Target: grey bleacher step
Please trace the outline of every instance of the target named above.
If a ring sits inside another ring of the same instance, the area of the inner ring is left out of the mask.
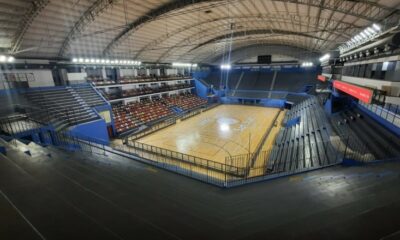
[[[87,101],[94,101],[97,100],[102,101],[104,100],[100,97],[98,96],[94,96],[92,97],[83,97],[83,99],[85,99]]]
[[[68,125],[72,126],[77,125],[84,123],[90,122],[93,121],[98,120],[101,118],[93,117],[91,118],[87,118],[74,121],[73,121]]]
[[[35,102],[41,105],[51,104],[54,105],[61,104],[65,105],[66,104],[74,104],[76,101],[76,99],[64,99],[66,98],[56,99],[52,98],[51,100],[47,99],[31,99],[32,102]]]
[[[39,94],[37,95],[28,95],[27,97],[31,99],[35,99],[52,98],[70,98],[71,96],[71,94],[45,94],[39,95]]]
[[[58,109],[51,109],[50,107],[49,111],[52,112],[51,110],[54,110],[53,114],[57,116],[75,115],[80,114],[89,114],[94,112],[90,110],[92,109],[68,109],[62,109],[56,108]]]

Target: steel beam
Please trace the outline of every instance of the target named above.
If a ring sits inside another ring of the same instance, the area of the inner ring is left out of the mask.
[[[304,24],[308,21],[312,25],[313,29],[319,27],[319,23],[315,17],[311,17],[294,15],[284,15],[286,16],[270,14],[268,15],[258,15],[256,16],[252,15],[237,17],[231,17],[219,18],[200,22],[190,25],[179,28],[173,31],[163,35],[149,43],[137,52],[133,59],[139,59],[141,54],[147,50],[155,47],[161,44],[172,36],[174,36],[177,34],[182,33],[188,30],[200,28],[204,25],[210,28],[219,28],[211,23],[221,22],[226,25],[226,21],[231,19],[242,24],[245,22],[264,21],[269,21],[280,22],[282,21],[294,23],[298,26],[307,26]],[[355,25],[341,22],[340,23],[333,20],[329,21],[326,19],[321,18],[319,22],[325,23],[328,27],[334,25],[336,28],[329,28],[325,29],[326,32],[347,38],[352,37],[346,33],[349,30],[355,29],[359,29],[360,27]],[[207,33],[207,28],[203,30]]]
[[[320,8],[343,13],[373,22],[378,20],[389,12],[391,12],[391,9],[373,2],[366,0],[345,0],[338,8],[334,0],[270,0],[272,1],[290,3]],[[189,6],[206,2],[226,2],[222,0],[175,0],[149,12],[136,20],[130,23],[107,45],[103,52],[103,55],[110,55],[115,47],[135,31],[144,25],[161,17],[161,16],[166,15]],[[358,6],[348,13],[348,10],[355,1]]]
[[[299,47],[283,45],[272,44],[267,46],[260,44],[250,44],[252,45],[247,45],[236,48],[231,52],[231,62],[236,62],[243,59],[243,55],[247,57],[245,58],[257,56],[261,54],[267,53],[272,55],[275,54],[280,54],[293,57],[300,60],[318,56],[318,52],[312,52],[308,49]],[[206,56],[202,59],[210,59],[206,61],[209,63],[215,63],[221,58],[222,54],[212,58]]]
[[[276,35],[290,35],[310,38],[315,39],[316,37],[312,35],[304,33],[298,32],[289,31],[277,29],[249,29],[249,30],[233,32],[231,37],[236,38],[246,36],[252,36],[270,34],[271,36]],[[225,39],[231,33],[220,34],[220,33],[216,36],[214,37],[214,33],[206,36],[212,36],[213,38],[210,39],[199,43],[188,51],[189,52],[209,44]],[[157,61],[158,62],[162,61],[170,52],[181,45],[182,43],[190,41],[191,36],[182,40],[174,46],[169,49],[160,56]],[[197,41],[199,40],[198,38]]]
[[[68,34],[66,38],[65,38],[58,54],[58,57],[63,57],[66,53],[69,48],[71,43],[77,36],[83,32],[85,28],[99,16],[102,12],[111,7],[120,0],[98,0],[88,8],[78,20]]]
[[[34,20],[39,14],[48,4],[51,1],[47,0],[34,0],[36,1],[32,1],[32,7],[25,13],[23,18],[20,23],[17,31],[14,38],[13,38],[11,46],[11,53],[14,53],[18,51],[22,42],[24,36],[26,32],[31,25]]]

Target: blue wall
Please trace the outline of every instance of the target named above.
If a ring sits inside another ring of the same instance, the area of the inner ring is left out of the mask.
[[[109,139],[107,131],[107,126],[104,120],[100,119],[101,120],[98,120],[87,123],[80,124],[71,128],[70,129],[69,133],[70,131],[71,135],[82,139],[88,138],[92,141],[94,141],[98,143],[108,145],[109,143]]]
[[[282,108],[285,107],[286,100],[278,99],[262,99],[261,102],[262,105],[266,107]]]
[[[208,92],[209,90],[207,86],[205,85],[200,81],[196,79],[195,80],[195,88],[197,96],[204,98],[207,98],[207,96],[209,92]]]
[[[255,99],[247,98],[249,99],[243,98],[225,97],[220,97],[221,103],[228,104],[234,104],[241,103],[241,99],[242,100],[257,102],[255,101],[259,100],[259,103],[258,104],[266,107],[281,108],[285,107],[285,102],[287,101],[280,99]]]
[[[196,71],[194,72],[193,73],[193,78],[196,79],[202,79],[206,78],[209,74],[211,72],[207,71]]]
[[[99,106],[97,106],[93,108],[97,115],[101,118],[99,112],[105,111],[109,111],[110,113],[111,122],[110,123],[106,123],[107,126],[111,126],[112,128],[113,133],[114,137],[117,133],[116,131],[114,117],[111,105],[108,103],[107,105]]]

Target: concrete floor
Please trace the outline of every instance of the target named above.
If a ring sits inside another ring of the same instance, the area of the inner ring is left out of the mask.
[[[31,150],[32,157],[22,152],[17,148],[8,149],[7,157],[0,155],[0,239],[180,239],[400,239],[400,163],[377,164],[366,167],[335,167],[308,173],[231,189],[221,189],[172,173],[116,156],[102,156],[88,157],[80,153],[70,154],[49,148],[43,149],[33,144],[25,147]]]

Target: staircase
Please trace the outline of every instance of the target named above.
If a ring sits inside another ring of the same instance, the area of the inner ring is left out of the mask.
[[[98,119],[98,117],[92,109],[90,105],[85,102],[73,89],[69,88],[56,88],[58,89],[40,90],[36,90],[30,91],[25,94],[26,98],[29,100],[30,104],[38,107],[47,111],[48,111],[49,116],[52,116],[51,122],[56,128],[61,129],[66,127],[75,125],[86,122],[92,121]]]
[[[107,105],[107,103],[92,86],[88,85],[74,85],[72,86],[66,87],[71,90],[72,93],[76,94],[77,97],[81,100],[85,102],[88,106],[93,107]]]

